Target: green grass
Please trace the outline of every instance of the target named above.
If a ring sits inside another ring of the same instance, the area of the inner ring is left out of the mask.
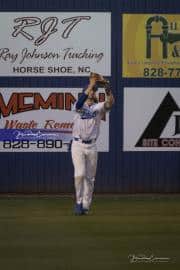
[[[158,196],[160,195],[136,196],[117,196],[98,196],[94,198],[91,213],[87,216],[82,216],[78,217],[73,215],[73,199],[70,197],[62,197],[58,196],[42,197],[31,196],[23,197],[0,197],[0,270],[95,270],[158,269],[169,269],[173,270],[180,269],[180,196],[176,195]],[[153,254],[156,257],[169,257],[171,261],[164,263],[130,263],[128,256],[131,254],[149,256]]]

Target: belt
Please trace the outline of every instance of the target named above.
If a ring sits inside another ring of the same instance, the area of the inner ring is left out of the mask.
[[[76,141],[78,141],[82,143],[87,144],[95,143],[96,141],[96,139],[88,140],[83,140],[79,138],[76,137],[72,138]]]

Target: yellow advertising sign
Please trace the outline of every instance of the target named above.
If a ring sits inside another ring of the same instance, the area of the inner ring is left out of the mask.
[[[123,77],[133,77],[156,78],[180,78],[180,14],[175,14],[171,15],[167,14],[123,14]]]

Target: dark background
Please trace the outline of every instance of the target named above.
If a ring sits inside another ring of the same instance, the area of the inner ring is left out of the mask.
[[[170,14],[175,13],[180,13],[180,1],[174,0],[70,0],[4,0],[0,0],[0,12],[13,11],[33,11],[37,12],[44,11],[60,12],[67,11],[106,11],[111,12],[112,24],[112,74],[111,81],[116,102],[110,115],[110,153],[99,153],[96,187],[96,192],[108,192],[131,193],[176,192],[180,192],[180,154],[177,152],[122,152],[123,136],[123,87],[179,87],[180,79],[123,79],[121,74],[122,64],[122,13],[166,13]],[[1,170],[0,179],[0,193],[48,193],[73,192],[73,168],[70,153],[0,153],[0,166]],[[88,81],[88,77],[21,77],[0,77],[0,87],[83,87]]]

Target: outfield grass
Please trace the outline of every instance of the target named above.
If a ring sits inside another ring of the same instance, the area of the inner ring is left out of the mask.
[[[92,210],[89,216],[74,216],[72,211],[73,205],[73,199],[69,197],[52,196],[48,197],[4,197],[0,197],[0,270],[93,270],[160,269],[164,270],[169,269],[173,270],[180,269],[180,196],[176,195],[172,196],[169,195],[165,196],[153,195],[144,196],[141,195],[137,196],[98,196],[94,198]],[[131,254],[160,257],[166,257],[170,258],[170,262],[158,263],[130,263],[128,256]]]

